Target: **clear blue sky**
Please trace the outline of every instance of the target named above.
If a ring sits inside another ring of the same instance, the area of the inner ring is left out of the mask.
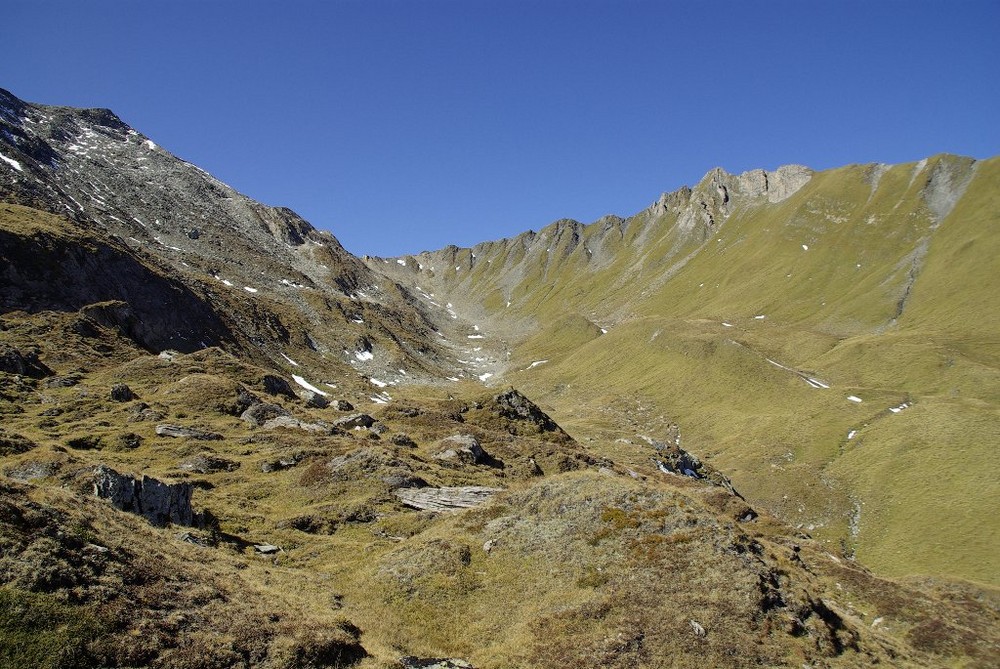
[[[319,228],[330,230],[355,254],[393,255],[506,237],[568,216],[588,223],[606,213],[628,215],[719,165],[732,172],[799,162],[819,169],[859,162],[903,162],[946,151],[982,158],[1000,154],[1000,2],[750,0],[702,2],[458,0],[351,1],[99,0],[6,0],[0,27],[0,86],[31,102],[110,108],[162,146],[256,199],[293,208]]]

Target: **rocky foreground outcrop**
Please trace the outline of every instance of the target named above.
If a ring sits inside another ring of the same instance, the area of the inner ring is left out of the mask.
[[[104,465],[100,465],[94,471],[94,491],[96,496],[109,500],[116,508],[142,516],[155,526],[165,526],[169,524],[197,527],[204,525],[204,517],[194,512],[191,505],[193,486],[186,482],[170,484],[144,475],[140,480],[126,474],[122,474]]]

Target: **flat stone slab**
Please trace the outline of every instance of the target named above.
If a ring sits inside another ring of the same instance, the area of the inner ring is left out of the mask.
[[[464,487],[427,488],[402,488],[395,491],[396,496],[407,506],[418,509],[442,512],[474,507],[483,504],[502,489],[498,488],[479,486],[466,486]]]

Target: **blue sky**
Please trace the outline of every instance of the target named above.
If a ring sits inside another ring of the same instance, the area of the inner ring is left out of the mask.
[[[904,162],[947,151],[986,159],[1000,152],[1000,2],[746,0],[705,2],[506,0],[315,1],[137,0],[66,2],[7,0],[0,32],[0,86],[31,102],[109,108],[167,149],[264,203],[291,207],[320,228],[330,230],[354,253],[386,256],[507,237],[568,216],[588,223],[607,213],[632,215],[667,191],[695,183],[714,165],[733,172],[798,163],[821,169],[859,162]]]

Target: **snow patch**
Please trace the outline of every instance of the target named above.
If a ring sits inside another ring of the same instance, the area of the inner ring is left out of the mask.
[[[847,440],[852,440],[856,434],[858,432],[855,430],[851,430],[847,435]]]
[[[472,335],[468,335],[467,338],[470,339],[483,339],[484,337],[483,335],[479,334],[476,334]]]
[[[491,373],[485,373],[478,376],[478,377],[480,381],[484,382],[494,375]]]
[[[382,388],[386,387],[389,384],[376,378],[370,378],[370,382],[374,385],[378,387]]]
[[[251,293],[255,293],[259,292],[258,289],[251,287],[247,286],[244,286],[243,289],[248,292]]]
[[[371,351],[365,351],[363,350],[355,352],[355,356],[358,360],[363,362],[371,360],[375,357]]]
[[[158,147],[157,146],[153,141],[147,139],[146,141],[145,139],[145,144],[149,150],[154,150]]]
[[[406,266],[406,261],[403,259],[398,259],[396,260],[397,264],[398,264],[402,266]]]
[[[907,408],[911,406],[908,402],[905,402],[900,405],[895,407],[890,407],[889,410],[893,413],[898,413]]]
[[[11,166],[15,171],[23,172],[22,166],[19,161],[13,159],[8,157],[1,153],[0,154],[0,159]]]
[[[298,375],[292,375],[293,380],[302,387],[306,389],[324,396],[329,396],[328,393],[314,386],[308,382],[302,377]]]
[[[766,315],[760,314],[759,315],[755,315],[754,318],[756,320],[762,320],[766,319]]]
[[[299,364],[295,361],[283,353],[279,354],[288,361],[291,365],[295,366],[299,366]]]
[[[534,361],[523,371],[526,371],[534,368],[548,362],[548,360],[540,360],[538,361]]]
[[[801,244],[802,248],[804,251],[808,251],[809,250],[809,246],[805,244]]]
[[[855,403],[861,403],[863,400],[857,396],[851,395],[847,397],[848,400]]]
[[[721,322],[722,326],[727,327],[732,327],[734,326],[730,323],[726,322]]]

